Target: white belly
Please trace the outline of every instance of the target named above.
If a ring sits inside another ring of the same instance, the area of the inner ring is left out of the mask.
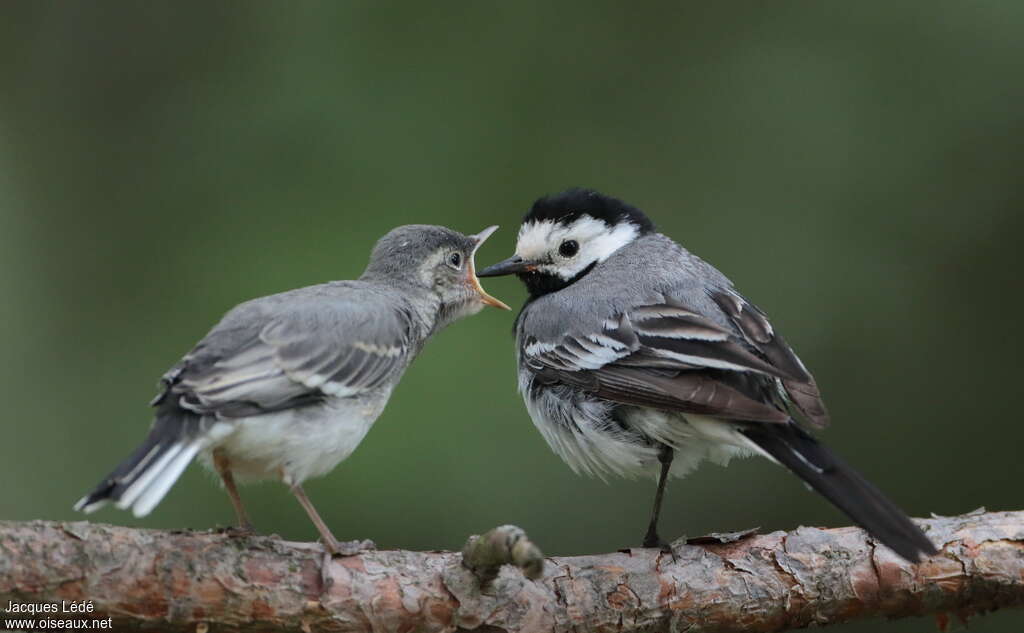
[[[531,417],[551,448],[577,473],[592,475],[603,479],[608,475],[657,478],[660,472],[659,449],[654,445],[638,442],[637,438],[590,416],[576,415],[572,427],[554,423],[548,418],[531,411]],[[651,439],[674,448],[674,456],[669,475],[678,479],[690,474],[705,458],[724,466],[732,457],[743,457],[762,452],[729,423],[702,416],[691,416],[651,410],[636,409],[625,417],[631,426]]]
[[[734,457],[744,457],[763,453],[758,447],[737,430],[738,426],[730,422],[696,414],[685,414],[649,409],[636,408],[626,415],[628,422],[647,436],[674,449],[675,453],[670,472],[671,476],[681,478],[690,473],[705,459],[724,466]]]
[[[605,478],[608,474],[627,477],[646,476],[657,478],[660,472],[659,445],[664,444],[674,449],[674,457],[670,471],[671,476],[682,477],[692,471],[702,460],[709,459],[723,465],[733,457],[763,453],[739,431],[734,423],[698,415],[690,415],[640,407],[625,407],[618,412],[624,425],[613,419],[611,403],[563,386],[531,390],[532,375],[527,371],[520,371],[520,386],[530,417],[549,445],[575,472]]]
[[[242,419],[217,423],[232,426],[212,429],[214,435],[224,434],[207,446],[200,456],[201,461],[212,469],[212,451],[220,448],[228,459],[233,475],[242,482],[270,479],[282,480],[289,485],[303,482],[309,478],[323,475],[330,471],[355,450],[381,412],[387,399],[386,395],[371,401],[359,401],[342,398],[331,399],[322,404]]]

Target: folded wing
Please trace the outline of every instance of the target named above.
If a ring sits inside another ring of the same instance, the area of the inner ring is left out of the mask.
[[[230,318],[218,326],[163,378],[163,391],[153,404],[172,398],[182,408],[204,416],[239,418],[300,406],[318,401],[328,396],[343,397],[357,396],[384,384],[392,372],[406,363],[411,337],[409,315],[372,302],[317,301],[287,307],[256,319],[239,319],[243,327],[233,327]]]
[[[828,418],[813,378],[760,311],[731,290],[715,289],[707,293],[725,318],[713,319],[668,294],[657,301],[638,305],[604,319],[598,326],[587,329],[576,328],[550,340],[522,338],[521,359],[541,382],[570,384],[617,402],[748,421],[786,422],[790,416],[779,396],[779,384],[791,402],[812,424],[823,425]]]

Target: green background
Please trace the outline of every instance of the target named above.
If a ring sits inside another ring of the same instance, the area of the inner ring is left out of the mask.
[[[231,306],[250,297],[359,274],[374,240],[397,224],[440,223],[467,232],[503,225],[478,256],[482,266],[511,254],[518,221],[535,197],[574,185],[593,186],[641,206],[670,235],[718,266],[770,316],[816,374],[834,418],[823,437],[915,516],[1022,507],[1020,380],[1022,173],[1024,162],[1024,2],[722,3],[690,6],[624,3],[5,3],[0,18],[0,381],[3,387],[0,518],[78,520],[70,505],[143,439],[156,380]],[[511,314],[488,310],[438,335],[408,372],[383,416],[351,459],[306,488],[339,538],[373,538],[382,548],[458,548],[467,536],[505,522],[519,524],[551,555],[606,551],[640,542],[654,488],[652,481],[597,481],[577,477],[546,448],[515,391]],[[762,526],[765,531],[848,521],[783,470],[757,459],[723,468],[710,464],[670,488],[662,523],[665,536]],[[231,506],[212,478],[193,465],[150,518],[106,509],[91,518],[125,525],[207,528],[232,522]],[[294,539],[313,539],[316,532],[283,486],[269,483],[241,490],[258,528]],[[1019,631],[1019,611],[976,620],[974,631]],[[487,287],[512,305],[525,295],[513,278],[487,282]],[[934,631],[927,619],[885,624],[892,631]],[[877,624],[857,624],[836,631],[877,631]]]

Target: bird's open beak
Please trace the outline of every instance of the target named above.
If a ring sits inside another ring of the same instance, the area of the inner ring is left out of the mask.
[[[524,261],[520,256],[515,255],[505,260],[499,262],[484,269],[477,274],[481,277],[491,277],[502,276],[527,272],[532,272],[536,269],[534,265],[529,262]]]
[[[483,288],[475,271],[475,255],[477,250],[489,236],[497,230],[497,225],[486,228],[478,234],[469,236],[476,241],[468,263],[468,282],[471,286],[478,294],[482,302],[487,305],[506,310],[512,310],[509,306],[500,300],[488,294]]]

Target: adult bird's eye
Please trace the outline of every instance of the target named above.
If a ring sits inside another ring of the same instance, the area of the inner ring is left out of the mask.
[[[452,252],[448,259],[449,264],[454,268],[458,269],[461,266],[462,260],[461,254],[457,252]]]
[[[566,240],[561,243],[559,247],[559,253],[561,256],[566,258],[574,256],[579,251],[579,245],[577,241],[573,240]]]

